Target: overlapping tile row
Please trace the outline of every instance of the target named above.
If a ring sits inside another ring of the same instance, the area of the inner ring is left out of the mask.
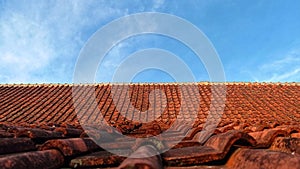
[[[83,131],[79,125],[62,123],[61,124],[45,123],[35,124],[23,123],[13,124],[15,123],[2,122],[0,125],[0,130],[6,134],[1,135],[0,142],[0,168],[47,168],[52,168],[54,169],[59,168],[65,164],[67,155],[72,154],[86,152],[93,152],[91,151],[100,148],[92,141],[88,138],[70,138],[81,135],[74,135],[74,133],[78,132],[82,133]],[[53,149],[53,142],[60,142],[56,145]]]
[[[194,128],[190,129],[186,137],[178,144],[161,154],[157,152],[156,156],[143,158],[134,158],[158,151],[165,146],[172,145],[172,139],[177,136],[175,131],[170,137],[163,138],[160,141],[150,140],[146,142],[141,142],[142,139],[120,140],[112,140],[106,144],[117,151],[126,156],[133,154],[131,158],[126,157],[113,154],[101,148],[90,138],[85,135],[77,136],[79,131],[84,132],[80,126],[76,124],[69,124],[55,125],[51,123],[38,125],[20,124],[18,127],[10,123],[1,123],[0,127],[4,132],[12,134],[14,137],[2,137],[0,143],[0,168],[58,168],[63,167],[86,168],[99,168],[113,167],[124,168],[128,167],[145,168],[164,168],[196,166],[200,167],[210,166],[226,168],[238,168],[242,165],[246,168],[260,168],[262,163],[271,169],[277,166],[289,168],[296,168],[300,166],[300,131],[299,126],[289,125],[282,125],[269,129],[247,133],[246,131],[233,129],[222,132],[217,132],[211,136],[203,143],[199,143],[197,135],[201,130]],[[269,161],[280,157],[280,161],[276,164]],[[21,134],[25,130],[33,134]],[[220,131],[222,127],[218,127],[216,131]],[[286,166],[284,161],[289,162]],[[239,124],[233,124],[234,127]],[[68,135],[67,131],[71,131]],[[267,157],[268,161],[264,161]]]
[[[261,83],[172,83],[170,84],[129,84],[69,85],[0,85],[0,168],[58,168],[63,167],[86,168],[103,168],[107,167],[128,168],[178,168],[182,167],[197,168],[205,168],[209,166],[213,168],[273,168],[277,167],[286,168],[300,168],[300,162],[300,103],[300,85],[296,83],[279,84]],[[143,144],[137,139],[159,134],[168,129],[170,130],[160,141]],[[171,149],[155,156],[142,159],[123,157],[130,155],[142,156],[152,152],[159,151],[166,146],[172,146]],[[98,146],[94,141],[101,138],[105,138],[103,145],[110,147],[124,156],[115,155]],[[132,137],[128,141],[114,136],[118,131]],[[142,123],[138,121],[152,119],[158,117],[154,121]],[[116,127],[115,131],[108,126],[104,125],[105,120],[111,126]],[[191,127],[187,125],[195,119],[195,122]],[[177,137],[182,141],[175,144]],[[210,134],[203,135],[203,129]],[[183,119],[183,123],[178,123],[178,119]],[[194,119],[191,114],[197,114]],[[99,130],[106,131],[99,134]],[[182,104],[187,106],[182,108]]]
[[[79,122],[75,113],[84,113],[83,122],[99,122],[104,119],[115,126],[121,126],[132,121],[133,117],[140,115],[136,119],[141,120],[154,119],[153,116],[158,118],[156,120],[169,125],[177,119],[180,112],[186,114],[183,118],[189,118],[189,112],[197,113],[196,126],[205,122],[209,113],[219,110],[223,114],[219,126],[224,126],[229,123],[234,122],[241,123],[242,128],[247,129],[251,131],[262,126],[267,127],[274,125],[283,124],[298,123],[300,119],[300,96],[299,92],[300,86],[298,83],[277,84],[267,83],[191,83],[181,84],[172,83],[168,84],[119,84],[111,85],[107,84],[91,85],[0,85],[0,122],[25,122],[29,123],[42,122],[52,122],[56,123],[65,122]],[[221,96],[212,98],[212,86],[216,89],[219,94],[221,90],[225,90],[226,98],[224,108],[218,100]],[[198,93],[200,98],[191,99],[186,105],[189,105],[185,109],[181,110],[181,105],[187,100],[181,100],[184,93],[192,97]],[[163,92],[153,95],[153,90],[160,90]],[[76,106],[73,105],[75,100]]]
[[[197,168],[208,166],[211,168],[238,168],[242,165],[245,168],[275,168],[279,166],[282,168],[296,168],[300,165],[299,142],[299,138],[293,136],[294,133],[290,130],[295,126],[278,126],[272,130],[280,130],[285,132],[285,135],[280,135],[267,129],[260,131],[263,135],[274,139],[267,139],[268,143],[263,145],[259,144],[261,137],[253,137],[250,135],[255,135],[255,132],[246,133],[240,130],[231,130],[211,136],[205,143],[199,144],[196,139],[185,139],[178,144],[182,146],[176,146],[169,150],[161,154],[154,156],[140,159],[132,157],[130,158],[126,158],[114,155],[104,151],[90,154],[74,158],[69,165],[72,167],[85,167],[89,168],[94,167],[101,167],[135,168],[170,168],[189,167],[193,166]],[[153,151],[157,151],[161,147],[155,144],[139,144],[135,141],[140,146],[129,147],[130,144],[119,142],[117,144],[107,143],[112,145],[116,149],[123,152],[128,155],[130,149],[133,155],[142,156]],[[171,144],[170,138],[166,138],[162,143],[166,145]],[[270,160],[275,160],[280,157],[280,161],[274,163]],[[284,160],[290,163],[285,166]],[[247,162],[248,166],[244,164],[242,164]],[[268,161],[264,161],[267,157]]]

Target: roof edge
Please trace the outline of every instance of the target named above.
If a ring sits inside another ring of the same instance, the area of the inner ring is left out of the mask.
[[[300,86],[300,82],[210,82],[204,81],[202,82],[161,82],[157,83],[151,82],[118,82],[108,83],[110,82],[104,83],[83,83],[79,84],[71,83],[38,83],[34,84],[30,83],[26,84],[25,83],[15,84],[0,84],[0,88],[2,86],[6,86],[11,87],[9,86],[18,87],[47,86],[87,86],[106,85],[171,85],[169,84],[176,85],[189,85],[193,84],[204,85],[250,85],[275,85],[294,86]]]

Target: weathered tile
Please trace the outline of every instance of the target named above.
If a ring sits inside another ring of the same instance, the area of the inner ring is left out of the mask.
[[[257,141],[257,147],[264,147],[266,148],[270,146],[276,137],[282,136],[286,136],[289,134],[285,131],[280,129],[268,129],[263,131],[257,132],[253,132],[248,134],[251,136]]]
[[[250,147],[251,146],[255,146],[256,144],[256,140],[254,139],[249,135],[248,134],[241,131],[235,130],[230,130],[228,132],[212,136],[205,144],[205,146],[209,146],[221,152],[228,152],[231,147],[235,144],[239,144]]]
[[[238,149],[230,158],[227,164],[228,168],[237,169],[243,168],[244,169],[262,169],[260,168],[271,169],[278,168],[283,169],[300,168],[300,160],[299,156],[294,155],[290,153],[287,153],[276,151],[260,149]]]
[[[172,145],[173,140],[184,139],[179,144],[163,154],[163,164],[177,167],[181,165],[187,166],[206,167],[199,165],[214,164],[215,160],[219,161],[231,155],[229,151],[238,147],[270,148],[277,151],[261,150],[260,154],[270,155],[270,159],[276,160],[274,153],[288,152],[296,157],[298,156],[298,141],[294,141],[299,138],[300,104],[299,83],[213,83],[203,82],[199,83],[141,84],[117,84],[117,91],[120,99],[124,99],[127,94],[122,93],[125,87],[129,87],[130,102],[122,105],[122,111],[133,112],[137,110],[142,111],[149,117],[155,116],[147,111],[151,103],[155,103],[155,98],[150,97],[150,92],[156,89],[162,90],[167,99],[160,99],[163,95],[157,95],[159,101],[153,108],[161,115],[154,122],[144,123],[134,122],[131,117],[121,115],[114,104],[116,100],[111,97],[112,84],[76,85],[0,85],[1,100],[0,105],[0,137],[29,137],[36,144],[45,143],[41,145],[33,145],[43,150],[49,150],[58,149],[69,161],[76,157],[71,166],[95,166],[108,167],[104,163],[115,165],[120,162],[114,155],[100,153],[89,156],[88,153],[98,150],[105,152],[89,139],[87,133],[96,139],[106,138],[105,145],[115,150],[122,148],[130,148],[134,143],[136,138],[140,138],[158,135],[167,130],[172,125],[177,124],[174,131],[169,132],[162,140],[168,145]],[[78,100],[80,110],[86,114],[86,119],[97,125],[84,131],[81,127],[77,118],[73,103],[79,97],[85,98]],[[104,119],[119,132],[126,134],[133,138],[127,142],[114,136],[115,132],[111,128],[103,126],[100,130],[105,130],[107,134],[100,134],[97,127]],[[191,120],[189,112],[198,112],[193,128],[188,129],[186,124],[174,123],[181,111],[183,118]],[[218,125],[201,132],[206,121],[211,120],[217,121],[221,117]],[[92,107],[84,103],[95,95],[98,106]],[[226,99],[224,107],[220,104],[225,96],[221,91],[226,84]],[[182,100],[184,94],[191,97],[191,101]],[[69,139],[54,139],[61,138],[69,138],[72,137],[84,137],[85,139],[76,138],[75,140]],[[185,102],[188,110],[180,111],[182,106]],[[16,151],[27,151],[28,146],[20,146],[25,148]],[[200,103],[195,97],[199,91]],[[222,165],[213,167],[231,167]],[[26,143],[19,143],[15,141],[18,146]],[[222,117],[217,112],[222,111]],[[157,159],[149,163],[154,164]],[[214,91],[217,97],[213,98]],[[152,167],[147,164],[143,167]],[[232,168],[240,165],[231,165]],[[15,151],[7,146],[7,149]],[[284,156],[277,154],[279,158]],[[195,85],[198,90],[194,90]],[[166,105],[165,110],[162,105]],[[12,146],[14,141],[10,141]],[[5,149],[5,153],[10,152]]]
[[[300,155],[300,138],[281,137],[277,137],[273,142],[270,148],[271,150],[275,150],[288,153],[296,153]]]
[[[14,137],[14,134],[12,133],[10,133],[4,130],[0,130],[0,138],[7,138]]]
[[[56,169],[61,167],[64,163],[64,158],[62,154],[57,150],[48,150],[44,151],[36,151],[20,153],[3,156],[0,157],[0,168],[3,169],[9,169],[14,168],[19,169],[23,168],[38,169],[42,168],[47,169]]]
[[[106,151],[101,151],[93,153],[87,155],[81,156],[75,158],[70,161],[69,166],[75,168],[83,168],[102,167],[100,168],[106,167],[110,167],[115,166],[115,167],[121,164],[121,162],[125,160],[126,158],[127,157],[123,157],[126,155],[128,156],[131,152],[132,151],[124,150],[119,150],[118,152],[125,155],[123,156],[119,156]]]
[[[139,168],[158,169],[163,169],[163,167],[162,160],[158,151],[154,146],[150,145],[145,145],[140,147],[130,155],[130,157],[126,159],[122,162],[118,168],[120,169],[135,168]],[[154,154],[158,154],[154,156],[151,155]]]
[[[31,139],[27,138],[1,138],[0,141],[0,154],[6,154],[18,152],[22,152],[26,151],[35,150],[36,148],[35,144],[34,143]]]
[[[220,152],[210,147],[206,146],[195,146],[193,147],[187,147],[175,149],[171,149],[164,153],[162,155],[163,160],[166,165],[173,166],[182,166],[193,165],[202,164],[211,161],[220,159]]]
[[[57,149],[61,151],[64,156],[71,156],[78,155],[83,153],[95,151],[100,149],[100,147],[90,139],[88,138],[81,139],[83,138],[72,138],[70,139],[62,139],[50,140],[44,143],[39,149],[42,150]]]
[[[64,136],[69,137],[80,137],[81,133],[82,135],[83,130],[74,128],[67,128],[63,127],[59,127],[54,129],[55,132],[59,132],[63,133]]]
[[[23,129],[19,129],[17,133],[16,132],[16,137],[26,137],[34,139],[41,139],[45,140],[52,139],[61,138],[63,137],[62,133],[53,131],[48,131],[43,129],[35,128],[25,128]]]

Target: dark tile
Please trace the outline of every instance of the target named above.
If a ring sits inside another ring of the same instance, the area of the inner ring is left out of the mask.
[[[0,130],[0,138],[7,138],[14,137],[14,134],[8,132],[4,130]]]
[[[22,153],[12,154],[0,157],[0,168],[3,169],[10,169],[14,168],[19,169],[26,168],[35,169],[39,169],[43,168],[48,169],[56,169],[61,167],[64,163],[64,158],[62,154],[59,151],[55,150],[48,150],[44,151],[35,151]]]
[[[50,140],[44,143],[39,149],[42,150],[57,149],[61,151],[64,156],[71,156],[78,155],[84,153],[93,151],[98,150],[101,148],[95,143],[91,139],[87,138],[81,139],[83,138],[71,138],[69,139],[62,139]]]
[[[127,158],[123,156],[121,156],[115,155],[109,152],[105,151],[101,151],[97,152],[75,158],[71,160],[69,166],[75,168],[81,168],[102,167],[100,168],[107,167],[118,166],[123,161]],[[128,154],[132,151],[124,150],[119,150],[119,154],[130,155]]]
[[[69,128],[59,127],[54,129],[55,132],[59,132],[63,133],[64,136],[69,137],[80,137],[81,133],[82,135],[83,130],[74,128]]]
[[[36,148],[35,144],[34,143],[31,139],[27,138],[1,138],[0,143],[0,154],[7,154],[11,153],[22,152],[26,151],[35,150]]]

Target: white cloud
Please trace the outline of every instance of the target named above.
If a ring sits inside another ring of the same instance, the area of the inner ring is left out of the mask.
[[[75,63],[77,57],[86,40],[97,30],[102,26],[112,20],[130,13],[139,11],[127,4],[117,3],[110,1],[57,1],[21,2],[19,1],[15,2],[11,1],[4,4],[3,9],[0,14],[0,83],[24,83],[47,82],[71,82]],[[157,9],[163,5],[163,0],[151,2],[147,8],[148,10]],[[116,58],[111,57],[107,64],[113,65]],[[143,3],[139,3],[138,7],[143,7]]]
[[[300,52],[297,50],[291,50],[293,51],[289,52],[283,57],[277,60],[261,65],[258,70],[256,78],[261,80],[258,81],[275,82],[281,81],[283,82],[287,82],[300,81]]]
[[[153,5],[153,9],[152,10],[154,11],[164,6],[165,1],[163,0],[155,0]]]
[[[8,17],[1,17],[0,34],[0,49],[1,53],[0,58],[1,66],[0,64],[1,76],[6,78],[6,82],[19,82],[25,80],[25,81],[30,80],[26,76],[31,72],[39,69],[47,65],[54,53],[51,47],[49,35],[46,28],[31,20],[27,18],[22,15],[16,14],[12,14]],[[1,81],[4,79],[0,79]]]
[[[128,48],[129,50],[129,44],[132,40],[129,40],[129,42],[128,41],[120,43],[114,46],[104,58],[102,62],[100,64],[98,69],[96,73],[96,81],[105,82],[110,82],[112,79],[114,73],[118,66],[121,62],[124,57],[129,54]]]
[[[261,67],[262,70],[267,70],[272,69],[279,70],[285,68],[285,66],[295,63],[300,63],[300,57],[299,57],[297,52],[295,51],[293,52],[291,52],[284,57],[278,60],[276,60],[270,63],[266,64]]]
[[[296,82],[298,78],[299,81],[300,72],[300,68],[296,68],[296,69],[290,71],[282,74],[276,74],[271,77],[273,78],[266,80],[269,81],[292,81],[290,80],[294,81],[291,79],[295,79]]]
[[[72,3],[62,2],[53,4],[41,3],[37,4],[24,2],[23,4],[19,2],[18,7],[14,8],[6,8],[6,10],[1,12],[0,29],[0,83],[7,83],[50,82],[71,81],[72,69],[79,51],[87,37],[83,37],[87,30],[94,26],[101,24],[103,20],[109,17],[114,17],[118,15],[122,15],[121,10],[112,8],[103,4],[98,4],[80,1],[72,1]],[[103,5],[102,7],[98,5]]]

